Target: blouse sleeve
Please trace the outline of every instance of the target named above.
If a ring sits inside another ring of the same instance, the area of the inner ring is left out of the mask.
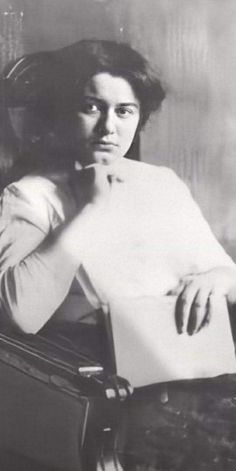
[[[189,258],[195,260],[196,269],[200,272],[209,270],[219,266],[230,266],[236,269],[235,264],[231,258],[226,252],[215,236],[197,204],[194,200],[187,186],[174,174],[174,181],[172,183],[173,197],[178,201],[178,217],[179,223],[182,227],[182,242],[185,246],[186,254],[189,254]]]
[[[74,264],[70,263],[67,255],[60,246],[56,248],[47,244],[55,227],[59,222],[56,212],[44,197],[36,192],[30,195],[19,189],[16,185],[12,185],[4,191],[0,200],[0,304],[3,310],[18,327],[28,333],[35,333],[44,325],[64,300],[69,290],[76,271]]]

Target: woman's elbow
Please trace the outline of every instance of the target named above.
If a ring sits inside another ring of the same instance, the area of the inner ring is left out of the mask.
[[[25,320],[26,319],[18,318],[18,317],[12,320],[19,331],[25,334],[33,334],[33,335],[37,334],[42,327],[41,325],[38,325],[35,323],[30,322]]]
[[[31,290],[29,288],[28,293],[22,294],[23,290],[17,286],[13,277],[9,277],[12,275],[10,269],[9,272],[2,276],[0,280],[0,305],[5,317],[6,317],[10,324],[19,331],[26,334],[37,334],[46,322],[50,314],[46,313],[45,304],[42,300],[38,305],[35,301],[35,297],[29,294]]]
[[[2,310],[6,323],[9,323],[13,328],[22,333],[27,334],[37,334],[42,327],[42,323],[38,321],[34,318],[32,318],[32,312],[31,314],[26,312],[27,311],[21,312],[18,308],[14,308],[4,305],[6,306],[3,306]]]

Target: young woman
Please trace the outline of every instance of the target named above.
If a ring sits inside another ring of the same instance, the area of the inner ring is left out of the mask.
[[[9,132],[5,133],[5,147],[14,155],[15,162],[12,170],[13,180],[2,192],[0,207],[0,297],[2,309],[13,323],[26,333],[37,333],[51,317],[74,320],[88,316],[92,308],[104,307],[115,296],[155,296],[177,293],[176,320],[178,332],[196,333],[208,320],[209,297],[216,291],[226,297],[230,306],[236,303],[236,272],[234,264],[216,240],[186,187],[170,169],[150,165],[132,160],[137,139],[151,112],[158,109],[164,96],[163,90],[143,57],[127,45],[108,41],[85,40],[60,50],[26,56],[8,67],[3,74],[2,84],[5,110],[14,129],[14,147]],[[24,107],[24,115],[20,127],[13,107]]]

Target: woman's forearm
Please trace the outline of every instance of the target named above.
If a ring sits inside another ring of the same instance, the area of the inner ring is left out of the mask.
[[[29,333],[36,333],[47,322],[64,300],[68,293],[72,282],[82,259],[83,253],[92,243],[95,229],[99,223],[99,218],[98,213],[92,205],[85,208],[81,213],[68,223],[64,224],[58,228],[56,232],[50,235],[42,242],[38,248],[13,267],[10,267],[0,275],[0,297],[3,308],[15,324],[23,331]]]

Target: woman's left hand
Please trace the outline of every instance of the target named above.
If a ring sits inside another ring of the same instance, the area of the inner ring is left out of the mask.
[[[176,309],[176,323],[178,332],[183,333],[187,332],[189,335],[193,335],[210,322],[210,298],[212,295],[225,296],[230,305],[236,303],[236,269],[229,267],[218,267],[208,271],[197,274],[190,274],[181,279],[180,283],[176,289],[172,290],[169,294],[177,296]]]

